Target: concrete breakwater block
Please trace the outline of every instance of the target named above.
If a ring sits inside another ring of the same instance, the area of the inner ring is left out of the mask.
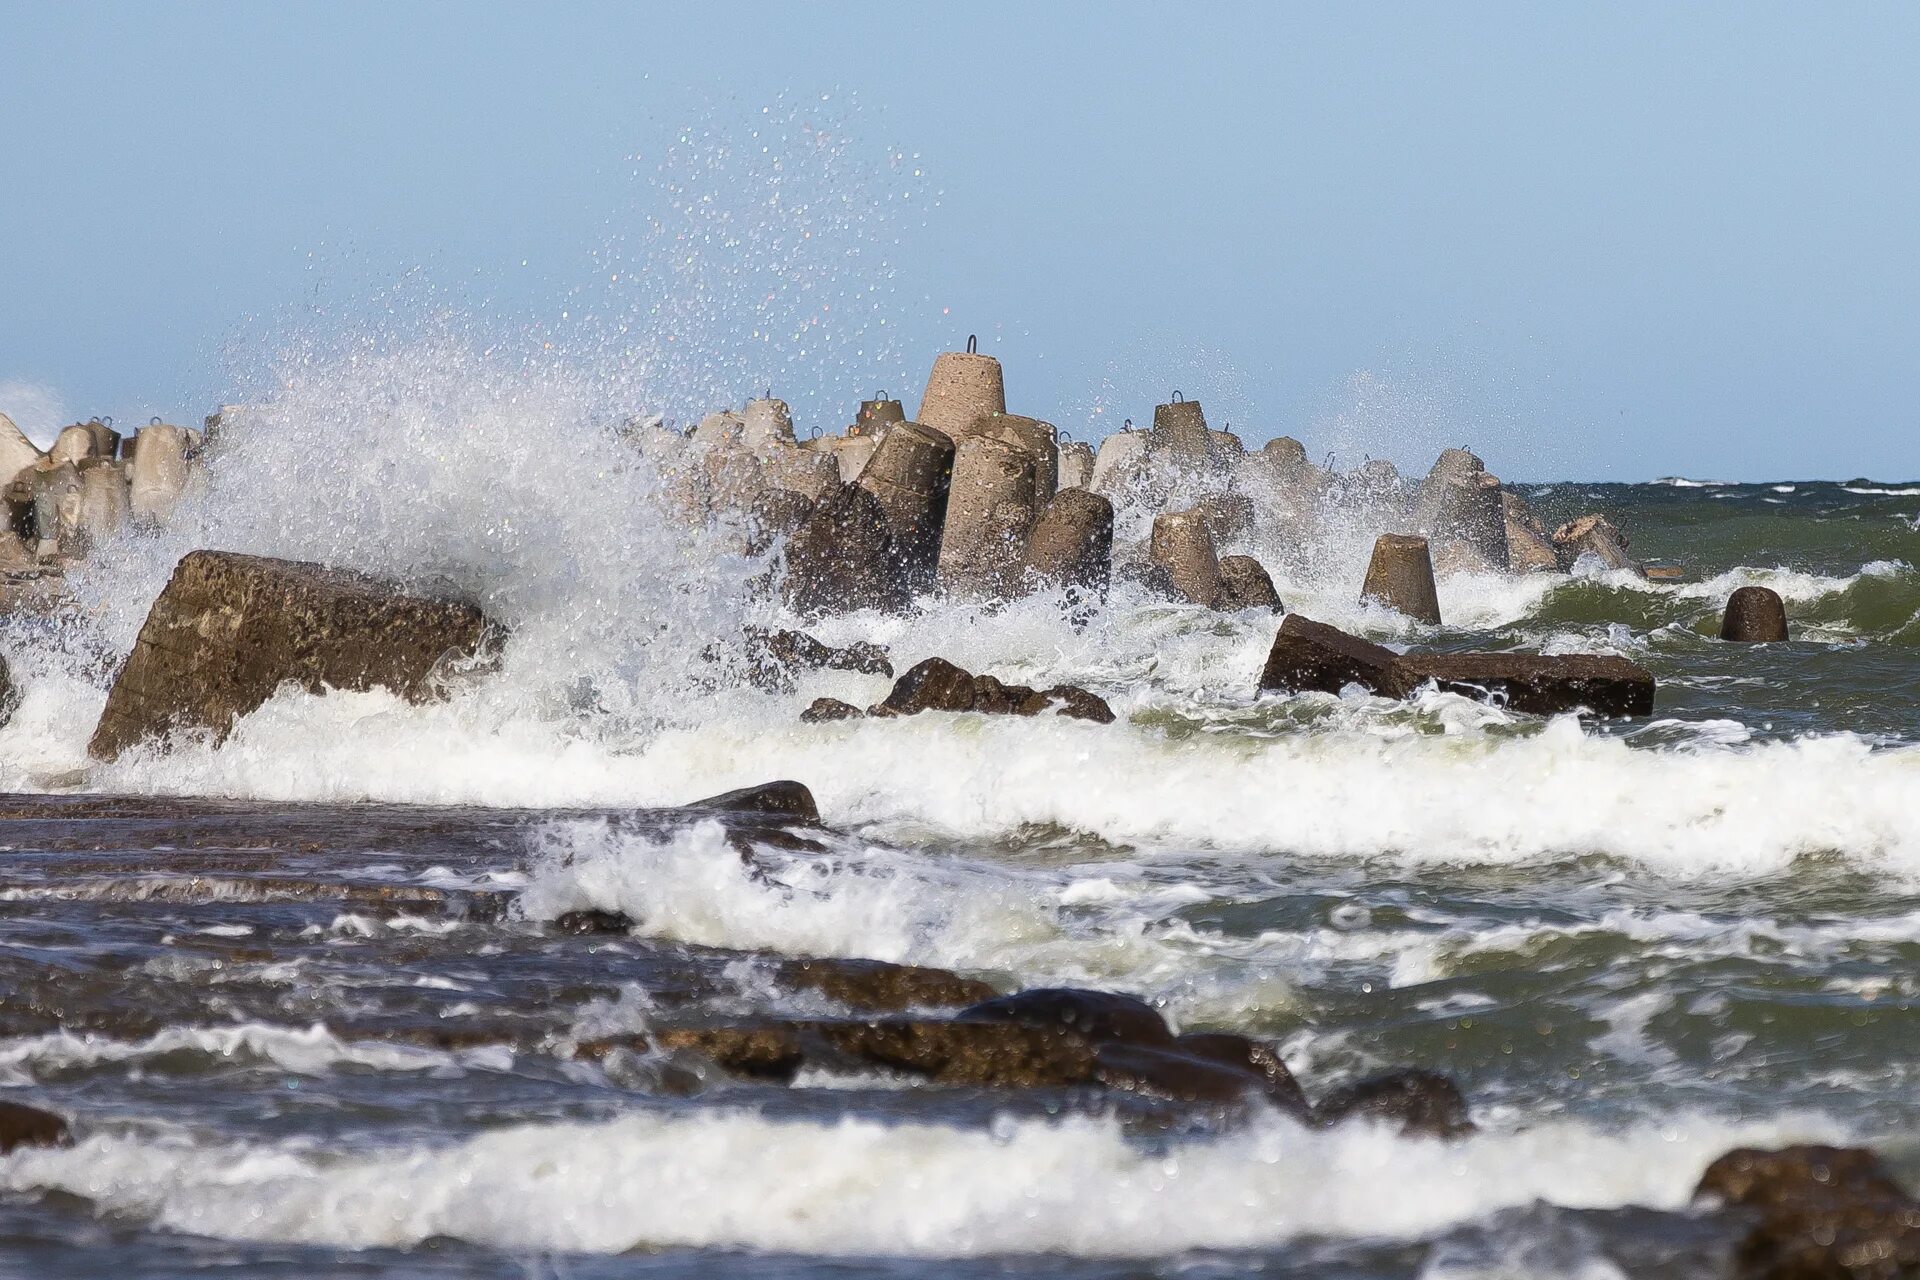
[[[1382,534],[1376,541],[1362,589],[1362,601],[1376,601],[1428,625],[1440,625],[1441,618],[1429,545],[1425,538],[1410,535]]]
[[[1623,658],[1599,655],[1546,656],[1514,653],[1401,654],[1296,614],[1283,620],[1261,677],[1260,691],[1338,693],[1351,683],[1384,697],[1405,698],[1430,683],[1444,690],[1501,703],[1520,712],[1543,715],[1586,710],[1605,716],[1642,716],[1652,714],[1656,682],[1650,672]]]
[[[1625,658],[1599,655],[1548,656],[1502,652],[1490,653],[1404,655],[1399,662],[1406,695],[1430,682],[1442,690],[1498,702],[1523,713],[1547,715],[1583,709],[1608,717],[1651,715],[1656,685],[1652,674]]]
[[[1211,458],[1213,442],[1199,401],[1186,400],[1176,391],[1170,402],[1156,406],[1149,438],[1152,451],[1190,466],[1202,465]]]
[[[155,423],[139,430],[129,473],[131,516],[136,523],[149,526],[163,523],[171,514],[187,485],[192,437],[186,428],[170,424]]]
[[[1154,518],[1149,551],[1151,562],[1150,578],[1153,586],[1164,594],[1210,608],[1220,599],[1222,591],[1221,572],[1212,534],[1204,513],[1196,511],[1162,513]]]
[[[842,484],[815,507],[787,543],[784,597],[789,608],[806,617],[869,608],[893,612],[905,607],[910,597],[907,581],[901,570],[887,511],[871,492],[855,484]]]
[[[933,585],[947,513],[955,455],[954,443],[944,433],[921,424],[901,422],[888,429],[859,475],[858,486],[872,494],[883,508],[894,539],[894,553],[910,591],[923,593]]]
[[[1016,595],[1036,506],[1037,469],[1032,453],[997,438],[977,434],[958,439],[938,563],[938,583],[949,592],[1003,599]]]
[[[1030,578],[1043,587],[1073,587],[1104,594],[1111,579],[1114,508],[1106,497],[1080,488],[1062,489],[1048,504],[1033,528],[1028,542],[1026,566]]]
[[[1788,628],[1784,602],[1777,592],[1765,587],[1749,586],[1738,589],[1728,598],[1719,635],[1722,640],[1741,643],[1782,642],[1788,640]]]
[[[176,729],[205,729],[222,740],[237,719],[256,709],[285,682],[314,691],[387,689],[418,703],[442,696],[441,677],[448,663],[483,657],[497,647],[501,634],[477,607],[467,603],[421,597],[383,579],[315,564],[203,550],[184,556],[153,606],[115,682],[90,743],[92,755],[111,760],[128,747]]]
[[[1093,447],[1085,441],[1064,441],[1059,444],[1059,464],[1058,489],[1090,488],[1096,457]]]
[[[1593,555],[1608,569],[1631,569],[1637,567],[1628,552],[1629,541],[1625,534],[1607,518],[1598,514],[1588,514],[1561,526],[1553,532],[1553,541],[1562,569],[1569,569],[1584,556]]]
[[[995,357],[978,354],[976,341],[970,338],[967,351],[943,353],[936,358],[915,421],[941,431],[958,442],[976,431],[976,423],[984,417],[1007,412],[1002,367]]]
[[[1257,558],[1246,555],[1230,555],[1220,559],[1219,565],[1222,589],[1214,607],[1229,612],[1252,608],[1265,608],[1277,613],[1283,611],[1283,605],[1270,574]]]
[[[975,424],[975,434],[995,437],[1024,450],[1033,457],[1035,468],[1035,511],[1045,504],[1058,489],[1059,459],[1057,429],[1050,424],[1028,417],[1006,414],[986,416]]]

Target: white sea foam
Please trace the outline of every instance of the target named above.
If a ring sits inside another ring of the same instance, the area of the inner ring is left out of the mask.
[[[527,1125],[487,1133],[454,1146],[346,1154],[298,1146],[204,1145],[189,1139],[99,1133],[66,1150],[24,1150],[0,1161],[0,1185],[14,1191],[59,1190],[91,1199],[101,1211],[200,1236],[360,1247],[409,1246],[440,1235],[509,1250],[615,1252],[651,1247],[740,1247],[808,1254],[946,1256],[1034,1253],[1119,1257],[1272,1245],[1303,1235],[1418,1237],[1540,1199],[1569,1207],[1683,1207],[1704,1165],[1731,1146],[1840,1138],[1836,1125],[1814,1115],[1737,1125],[1686,1116],[1611,1131],[1572,1121],[1481,1134],[1455,1144],[1411,1142],[1369,1125],[1314,1132],[1271,1114],[1225,1136],[1154,1152],[1126,1141],[1113,1120],[1001,1120],[991,1132],[848,1119],[826,1125],[710,1111],[693,1115],[632,1114],[596,1124]]]
[[[464,1059],[435,1050],[372,1040],[344,1040],[320,1025],[303,1028],[247,1023],[230,1026],[176,1027],[130,1041],[96,1034],[59,1031],[42,1035],[0,1040],[0,1082],[16,1086],[65,1072],[84,1070],[107,1064],[149,1063],[162,1058],[192,1059],[204,1066],[260,1066],[303,1075],[318,1075],[345,1064],[386,1071],[416,1072],[443,1069],[459,1060],[499,1065],[500,1052],[488,1048]]]

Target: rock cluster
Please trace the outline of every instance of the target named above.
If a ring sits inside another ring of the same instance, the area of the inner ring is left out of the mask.
[[[844,702],[828,698],[817,699],[802,715],[803,721],[818,722],[869,716],[882,718],[914,715],[926,711],[969,712],[1023,716],[1034,716],[1051,711],[1063,716],[1110,724],[1116,718],[1106,701],[1078,686],[1062,685],[1040,690],[1021,685],[1009,685],[990,675],[973,675],[941,657],[931,657],[912,667],[897,680],[889,694],[864,712]]]

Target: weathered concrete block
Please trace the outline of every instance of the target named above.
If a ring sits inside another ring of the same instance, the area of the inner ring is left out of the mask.
[[[843,484],[819,504],[788,542],[783,593],[788,606],[804,616],[871,608],[891,611],[904,608],[911,596],[900,568],[886,511],[874,494],[854,484]]]
[[[1523,498],[1507,490],[1502,496],[1506,526],[1509,570],[1516,573],[1553,571],[1559,568],[1557,553],[1549,535]]]
[[[910,592],[923,593],[934,585],[947,513],[956,446],[944,433],[921,424],[903,422],[888,428],[856,482],[880,503],[892,532],[895,559]]]
[[[973,434],[957,441],[945,523],[936,573],[941,587],[956,593],[1005,599],[1017,593],[1035,508],[1036,466],[1032,453],[997,438]]]
[[[976,422],[975,433],[995,437],[1025,450],[1033,457],[1035,465],[1035,514],[1052,497],[1058,486],[1058,454],[1057,431],[1051,424],[1020,415],[1001,414],[988,416]]]
[[[1261,690],[1338,692],[1351,683],[1386,697],[1405,698],[1431,682],[1446,691],[1502,702],[1516,711],[1546,715],[1585,709],[1610,717],[1651,715],[1656,684],[1650,672],[1623,658],[1597,655],[1543,656],[1517,653],[1399,654],[1328,626],[1291,614],[1282,622],[1260,682]]]
[[[1603,515],[1588,514],[1559,527],[1553,534],[1553,540],[1562,569],[1569,569],[1584,555],[1592,554],[1609,569],[1637,568],[1628,551],[1629,539]]]
[[[1182,399],[1177,391],[1170,402],[1156,406],[1149,439],[1151,451],[1186,466],[1198,467],[1207,463],[1211,456],[1212,441],[1200,402]]]
[[[1437,626],[1441,620],[1429,547],[1426,538],[1407,535],[1383,534],[1377,539],[1363,586],[1362,599],[1376,601],[1422,622]]]
[[[1463,449],[1445,450],[1420,488],[1415,517],[1417,526],[1436,542],[1458,541],[1467,545],[1480,561],[1503,570],[1509,563],[1504,492],[1498,479],[1488,473],[1478,457]]]
[[[1052,588],[1075,587],[1095,593],[1105,593],[1111,578],[1114,508],[1105,497],[1081,488],[1065,488],[1052,498],[1036,523],[1028,541],[1026,567],[1036,585]]]
[[[1059,444],[1059,467],[1058,488],[1090,488],[1096,459],[1093,447],[1085,441],[1064,441]]]
[[[36,464],[29,474],[31,479],[37,549],[40,555],[78,555],[84,550],[81,541],[82,480],[74,464],[49,455]]]
[[[1398,696],[1397,653],[1295,613],[1283,619],[1258,685],[1261,691],[1339,693],[1352,683],[1372,692]]]
[[[1230,555],[1220,559],[1221,594],[1214,606],[1222,611],[1237,611],[1250,608],[1265,608],[1279,613],[1283,606],[1270,575],[1257,558],[1245,555]]]
[[[842,482],[839,469],[834,458],[788,444],[768,447],[760,458],[762,475],[766,483],[774,487],[798,493],[816,502],[822,500]]]
[[[1720,639],[1733,642],[1784,642],[1789,638],[1787,619],[1783,599],[1772,589],[1756,586],[1738,588],[1729,598],[1723,616]]]
[[[42,453],[5,413],[0,413],[0,488],[4,488],[41,459]]]
[[[943,432],[957,443],[975,432],[975,424],[984,417],[1007,412],[1002,368],[997,359],[976,353],[970,341],[968,351],[944,353],[936,358],[915,421]]]
[[[1398,663],[1401,697],[1430,681],[1443,690],[1501,702],[1513,709],[1531,714],[1550,715],[1584,708],[1605,716],[1642,716],[1652,714],[1656,682],[1650,672],[1623,658],[1595,655],[1547,656],[1503,652],[1491,653],[1403,655]]]
[[[863,401],[847,434],[851,437],[882,434],[893,425],[906,421],[902,402],[888,397],[885,391],[881,391],[877,397]]]
[[[781,448],[796,445],[796,441],[790,408],[784,400],[770,397],[748,401],[741,415],[740,440],[754,452],[762,455]]]
[[[131,515],[136,523],[150,526],[164,522],[172,513],[187,485],[192,437],[186,429],[175,425],[156,423],[140,429],[129,474]]]
[[[727,445],[742,440],[745,427],[744,418],[731,411],[718,411],[707,415],[695,426],[689,437],[693,443],[710,447]]]
[[[99,436],[86,424],[73,424],[62,429],[48,455],[58,461],[71,463],[76,465],[83,461],[102,456]]]
[[[109,760],[134,744],[184,727],[210,730],[217,740],[288,681],[309,690],[386,688],[411,701],[426,701],[441,694],[440,679],[448,663],[483,656],[498,642],[498,632],[472,604],[409,595],[395,583],[321,565],[210,551],[195,551],[183,558],[155,603],[109,695],[90,745],[92,755]]]
[[[1127,430],[1110,434],[1100,443],[1088,488],[1113,498],[1129,488],[1146,467],[1148,456],[1148,433]]]
[[[1213,608],[1221,594],[1220,566],[1212,536],[1203,513],[1195,511],[1162,513],[1154,519],[1149,550],[1151,564],[1150,579],[1157,589],[1195,604]]]

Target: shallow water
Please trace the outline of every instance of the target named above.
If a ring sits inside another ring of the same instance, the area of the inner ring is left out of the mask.
[[[1049,601],[822,624],[823,639],[883,641],[900,669],[932,653],[1024,683],[1083,682],[1114,703],[1118,724],[939,716],[803,727],[796,712],[819,694],[873,701],[884,679],[822,672],[777,695],[718,678],[699,650],[777,612],[736,589],[753,571],[647,514],[647,469],[621,462],[577,509],[555,512],[539,468],[477,507],[327,498],[213,502],[76,581],[88,613],[0,630],[24,693],[0,749],[0,1086],[76,1118],[77,1147],[0,1158],[0,1235],[19,1274],[174,1276],[209,1267],[297,1276],[899,1275],[1696,1276],[1723,1270],[1730,1227],[1687,1206],[1701,1168],[1729,1146],[1815,1138],[1870,1142],[1911,1173],[1920,1105],[1920,715],[1920,499],[1907,484],[1547,486],[1525,492],[1548,520],[1600,508],[1689,580],[1657,585],[1623,574],[1443,580],[1446,626],[1432,631],[1354,603],[1357,566],[1263,547],[1290,607],[1396,644],[1624,653],[1661,679],[1655,718],[1604,725],[1533,718],[1434,693],[1407,705],[1356,696],[1255,697],[1273,619],[1209,614],[1121,593],[1079,629]],[[961,969],[1007,988],[1069,982],[1141,993],[1177,1024],[1271,1037],[1312,1094],[1384,1066],[1428,1065],[1461,1082],[1483,1131],[1452,1146],[1363,1126],[1312,1132],[1277,1114],[1159,1116],[1072,1091],[1018,1098],[868,1076],[805,1076],[792,1088],[734,1082],[650,1056],[574,1057],[579,1039],[747,1012],[833,1012],[772,980],[769,954],[868,957]],[[411,708],[379,694],[278,696],[218,747],[188,741],[75,775],[115,661],[175,555],[208,544],[454,579],[517,626],[501,668],[439,707]],[[807,782],[828,826],[809,850],[741,820],[643,811],[780,776]],[[1751,581],[1787,598],[1795,641],[1736,649],[1712,639],[1724,596]],[[244,449],[221,465],[266,493],[299,493],[299,459]],[[627,912],[632,936],[575,938],[549,922],[582,907]],[[420,481],[440,493],[467,465],[453,452]]]

